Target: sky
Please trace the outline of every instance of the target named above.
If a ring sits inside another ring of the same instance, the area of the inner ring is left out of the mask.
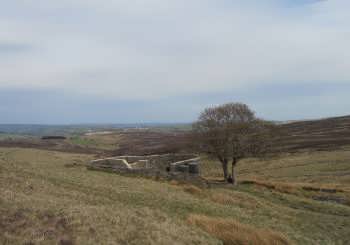
[[[272,120],[291,120],[350,115],[350,14],[350,1],[346,0],[136,0],[12,0],[2,2],[0,10],[0,123],[68,124],[83,123],[105,123],[190,122],[196,119],[201,111],[206,107],[229,102],[242,102],[248,104],[260,118]]]

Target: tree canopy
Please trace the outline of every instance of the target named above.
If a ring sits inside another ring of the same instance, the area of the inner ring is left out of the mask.
[[[231,180],[234,184],[236,183],[235,172],[234,170],[237,163],[240,159],[253,156],[259,156],[265,153],[270,142],[269,138],[271,137],[273,129],[273,124],[257,118],[252,110],[246,105],[242,103],[229,103],[223,105],[206,108],[200,115],[197,121],[194,123],[192,128],[196,144],[199,148],[199,150],[217,158],[221,163],[223,168],[223,172],[225,180]],[[230,177],[228,173],[228,165],[230,161],[232,164],[232,172]]]

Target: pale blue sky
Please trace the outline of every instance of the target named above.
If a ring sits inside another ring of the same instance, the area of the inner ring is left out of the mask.
[[[283,120],[324,117],[350,114],[350,50],[348,46],[350,42],[350,14],[350,1],[340,0],[319,1],[307,0],[221,0],[217,1],[207,0],[56,0],[12,0],[2,4],[0,11],[0,123],[119,123],[142,122],[188,122],[194,120],[204,107],[232,101],[240,101],[249,104],[259,116],[268,119]]]

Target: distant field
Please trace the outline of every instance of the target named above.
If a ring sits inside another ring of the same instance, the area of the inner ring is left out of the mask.
[[[110,131],[128,129],[143,129],[161,131],[171,131],[178,130],[185,131],[191,129],[191,123],[131,123],[129,124],[84,124],[62,125],[48,125],[26,124],[0,124],[0,134],[4,133],[8,134],[21,135],[42,136],[45,135],[65,135],[80,134],[80,135],[92,132]]]
[[[171,244],[175,241],[179,244],[219,244],[223,241],[227,244],[247,244],[248,240],[256,244],[306,244],[347,244],[350,236],[349,176],[350,166],[350,152],[347,148],[338,151],[289,154],[279,156],[270,161],[246,160],[246,164],[241,163],[239,167],[239,176],[241,183],[236,189],[222,186],[203,189],[188,185],[180,185],[175,182],[160,182],[146,179],[125,177],[102,172],[87,171],[84,164],[94,156],[83,154],[72,154],[30,149],[8,148],[0,148],[0,244],[77,244]],[[218,177],[217,162],[205,161],[203,165],[204,174],[212,178]]]
[[[110,132],[108,133],[101,134],[97,133],[93,134],[93,133],[81,135],[74,136],[70,137],[69,142],[72,144],[83,146],[92,147],[103,150],[114,150],[118,149],[118,145],[120,142],[121,135],[117,132]]]
[[[28,137],[29,136],[15,134],[7,133],[0,132],[0,140],[16,139],[23,139]]]
[[[189,149],[190,142],[188,133],[191,128],[191,124],[149,124],[139,125],[135,124],[115,125],[72,125],[68,126],[22,125],[0,125],[0,147],[12,147],[35,148],[80,153],[92,153],[102,155],[122,155],[126,154],[139,155],[186,151]],[[272,141],[273,148],[270,150],[275,153],[288,152],[326,151],[340,149],[345,146],[350,144],[350,116],[306,121],[298,121],[278,125],[281,135]],[[40,141],[41,135],[63,135],[67,137],[67,141]]]
[[[66,140],[42,140],[41,136],[35,135],[0,133],[0,147],[12,147],[31,148],[52,150],[64,152],[81,153],[90,153],[108,156],[115,155],[122,155],[127,154],[136,155],[155,154],[173,152],[178,152],[188,148],[187,134],[187,130],[181,130],[167,126],[161,126],[150,129],[146,128],[114,129],[105,130],[101,129],[95,131],[91,130],[88,131],[82,128],[76,128],[69,133],[59,134],[55,131],[50,133],[45,136],[58,135],[66,136]]]

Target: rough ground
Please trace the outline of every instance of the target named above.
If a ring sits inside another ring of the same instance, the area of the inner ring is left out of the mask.
[[[255,244],[334,244],[347,244],[350,237],[349,175],[350,167],[350,151],[346,148],[337,151],[289,154],[276,157],[271,161],[262,161],[251,159],[240,163],[239,170],[240,185],[236,188],[221,186],[214,186],[210,189],[200,189],[194,186],[179,185],[175,182],[168,183],[139,178],[130,178],[102,172],[88,171],[83,164],[94,156],[83,154],[75,154],[31,149],[9,148],[0,148],[0,244],[174,244],[217,244],[246,244],[247,240]],[[218,177],[217,162],[207,161],[204,164],[204,174],[212,178]]]

